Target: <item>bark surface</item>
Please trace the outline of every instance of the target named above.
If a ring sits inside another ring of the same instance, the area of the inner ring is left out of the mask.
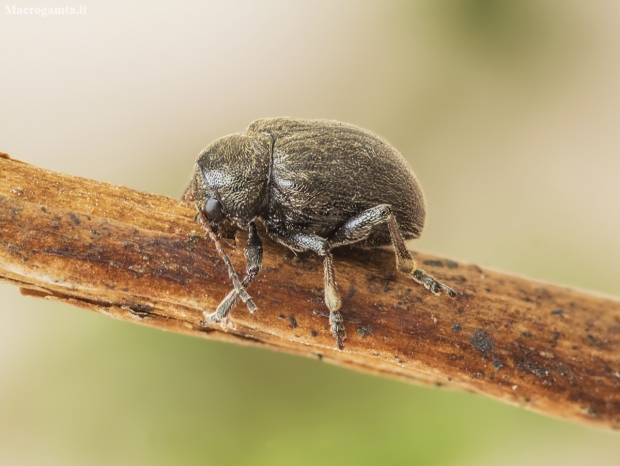
[[[264,268],[248,290],[259,309],[252,316],[241,302],[233,310],[227,326],[200,327],[203,311],[212,312],[232,286],[221,258],[194,220],[195,210],[180,200],[44,170],[0,155],[0,280],[20,287],[25,295],[61,301],[119,319],[196,336],[267,347],[271,349],[315,357],[347,367],[419,383],[442,385],[472,391],[552,416],[612,428],[620,428],[620,300],[545,283],[423,253],[413,253],[420,267],[459,292],[457,298],[433,295],[396,270],[393,252],[346,249],[335,252],[335,263],[347,336],[344,351],[338,351],[329,329],[328,312],[323,302],[323,272],[321,259],[313,255],[297,257],[259,232],[264,244]],[[243,275],[245,234],[240,232],[235,239],[222,241],[238,273]]]

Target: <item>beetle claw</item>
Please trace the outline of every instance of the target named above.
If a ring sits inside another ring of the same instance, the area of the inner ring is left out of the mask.
[[[229,329],[234,329],[236,326],[231,321],[228,316],[223,317],[217,316],[217,312],[215,312],[210,314],[204,313],[205,320],[198,323],[202,327],[207,327],[215,324],[219,324],[224,330]]]
[[[344,325],[342,315],[339,311],[331,311],[329,317],[330,327],[333,334],[337,341],[337,345],[339,350],[343,350],[344,346],[343,342],[346,337]]]

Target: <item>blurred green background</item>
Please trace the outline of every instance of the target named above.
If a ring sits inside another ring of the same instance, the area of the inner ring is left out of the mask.
[[[187,182],[194,158],[205,145],[222,135],[243,130],[254,118],[273,116],[338,119],[360,125],[384,136],[406,156],[425,190],[429,211],[425,233],[413,247],[554,282],[620,296],[620,3],[616,1],[528,0],[310,1],[233,1],[223,2],[126,0],[67,4],[87,6],[86,16],[0,15],[0,151],[50,169],[178,197]],[[406,465],[618,465],[620,435],[551,419],[471,394],[423,388],[352,372],[312,360],[175,335],[117,321],[66,306],[19,296],[18,289],[0,284],[0,465],[186,464],[229,465],[401,464]],[[60,6],[58,2],[38,0],[22,6]]]

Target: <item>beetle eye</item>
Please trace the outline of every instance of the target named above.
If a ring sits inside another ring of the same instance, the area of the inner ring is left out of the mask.
[[[205,208],[205,212],[208,219],[212,221],[217,221],[221,219],[222,215],[221,206],[218,200],[214,198],[210,198],[206,203]]]

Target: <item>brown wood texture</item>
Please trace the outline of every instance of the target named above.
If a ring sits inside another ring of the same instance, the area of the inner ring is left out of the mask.
[[[264,242],[264,268],[248,290],[259,309],[252,316],[241,302],[233,310],[227,326],[200,327],[204,311],[211,312],[232,287],[224,265],[213,246],[195,222],[193,208],[180,201],[91,180],[56,173],[13,160],[2,154],[0,158],[0,280],[20,287],[25,295],[62,301],[112,317],[185,334],[249,344],[318,358],[355,369],[411,381],[464,389],[553,416],[615,429],[620,428],[620,301],[421,253],[414,254],[421,267],[459,292],[457,298],[433,295],[396,270],[393,252],[345,249],[334,256],[347,336],[344,350],[339,352],[329,330],[328,313],[323,301],[323,273],[321,260],[313,255],[299,257],[260,234]],[[245,270],[243,255],[244,233],[222,242],[239,274]]]

